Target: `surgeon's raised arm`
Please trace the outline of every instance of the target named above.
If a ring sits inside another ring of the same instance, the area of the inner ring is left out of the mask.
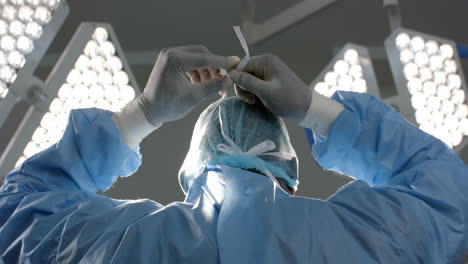
[[[219,68],[230,69],[240,60],[236,57],[227,57],[214,55],[204,46],[197,45],[165,49],[161,51],[143,93],[125,107],[120,112],[114,113],[97,109],[85,109],[72,111],[69,118],[69,122],[63,137],[59,142],[48,149],[32,157],[6,177],[4,188],[13,190],[18,187],[31,192],[70,189],[92,192],[109,188],[118,177],[129,175],[137,169],[141,162],[138,146],[142,139],[164,123],[182,118],[197,104],[218,91],[232,87],[232,82],[219,74]]]
[[[351,237],[361,237],[359,232],[368,232],[380,241],[388,241],[381,246],[393,248],[395,240],[401,245],[397,251],[411,259],[441,257],[445,261],[463,254],[468,248],[468,180],[468,169],[456,154],[446,144],[412,125],[392,108],[370,95],[347,92],[337,92],[331,100],[312,92],[282,63],[275,58],[264,57],[255,60],[247,72],[230,71],[231,78],[243,89],[253,93],[273,112],[314,130],[315,142],[313,146],[313,154],[322,168],[346,174],[360,180],[345,187],[328,201],[306,202],[312,204],[317,204],[327,209],[322,212],[316,208],[311,211],[319,215],[330,209],[330,217],[326,222],[331,226],[344,222],[344,232],[351,232]],[[348,243],[362,244],[364,249],[368,240],[355,241]],[[303,103],[301,98],[310,98],[309,103]],[[439,254],[431,254],[435,249]]]

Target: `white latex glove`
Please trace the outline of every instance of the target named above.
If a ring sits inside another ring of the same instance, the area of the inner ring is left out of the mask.
[[[243,71],[232,70],[228,73],[230,77],[236,85],[236,93],[249,103],[253,103],[255,99],[252,94],[256,95],[271,112],[279,116],[293,121],[305,127],[310,128],[325,137],[328,135],[328,130],[338,115],[344,109],[342,105],[326,97],[322,96],[311,89],[284,63],[280,59],[274,55],[263,55],[252,57]]]
[[[119,112],[114,114],[113,119],[122,134],[123,142],[133,149],[138,146],[141,140],[165,122],[172,121],[182,118],[199,103],[211,95],[222,90],[226,90],[234,85],[230,79],[219,74],[219,68],[232,69],[239,61],[238,57],[227,57],[214,55],[205,46],[195,45],[164,49],[160,52],[145,89],[141,95],[131,102]]]
[[[230,79],[219,75],[218,68],[231,69],[240,61],[237,57],[225,57],[212,54],[206,47],[199,45],[195,46],[187,46],[165,49],[161,51],[159,55],[144,91],[137,99],[138,105],[145,115],[147,119],[151,124],[156,125],[179,119],[188,114],[193,107],[211,95],[219,91],[232,87],[233,83]],[[200,76],[200,72],[207,75]]]

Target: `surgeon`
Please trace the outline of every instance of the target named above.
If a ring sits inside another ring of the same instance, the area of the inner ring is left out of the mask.
[[[273,55],[254,56],[243,70],[232,70],[240,59],[214,55],[201,45],[165,49],[160,53],[143,94],[117,114],[95,108],[71,111],[67,129],[62,139],[52,147],[32,157],[8,175],[0,191],[0,260],[6,263],[457,263],[468,249],[468,170],[456,154],[442,142],[410,124],[391,108],[370,95],[337,91],[332,100],[321,96],[310,89],[282,62]],[[116,200],[96,194],[97,190],[107,190],[118,177],[132,174],[142,162],[137,148],[142,139],[165,123],[182,118],[197,104],[211,95],[231,89],[233,83],[237,85],[237,93],[244,99],[224,97],[210,105],[201,115],[195,126],[190,149],[179,174],[179,179],[186,196],[185,201],[163,206],[150,200]],[[327,201],[292,196],[298,185],[296,156],[281,118],[290,120],[313,130],[315,139],[312,152],[316,160],[323,168],[352,176],[357,180],[343,187]],[[219,68],[230,70],[229,77],[221,76]]]

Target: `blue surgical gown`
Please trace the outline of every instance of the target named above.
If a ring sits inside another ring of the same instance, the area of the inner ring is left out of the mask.
[[[115,200],[95,193],[109,188],[118,176],[131,174],[140,166],[141,158],[138,152],[121,143],[119,131],[111,119],[112,113],[96,109],[76,110],[71,113],[66,131],[59,143],[27,160],[24,164],[10,173],[0,191],[0,263],[298,263],[457,263],[468,247],[468,170],[456,154],[442,142],[414,127],[391,108],[369,95],[340,92],[333,97],[346,107],[334,123],[326,140],[316,136],[312,154],[322,167],[352,176],[357,180],[345,186],[327,200],[320,200],[289,196],[265,176],[225,166],[209,167],[192,182],[185,201],[163,206],[151,200]]]

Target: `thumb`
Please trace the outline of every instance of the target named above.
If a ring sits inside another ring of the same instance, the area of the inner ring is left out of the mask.
[[[268,84],[264,81],[246,72],[241,71],[237,70],[233,70],[229,72],[229,76],[232,81],[237,85],[244,89],[245,90],[255,94],[256,95],[260,97],[267,85]]]
[[[221,78],[214,78],[210,80],[198,84],[194,87],[193,96],[198,100],[202,100],[222,90],[232,89],[233,85],[233,83],[230,79],[223,77]]]

